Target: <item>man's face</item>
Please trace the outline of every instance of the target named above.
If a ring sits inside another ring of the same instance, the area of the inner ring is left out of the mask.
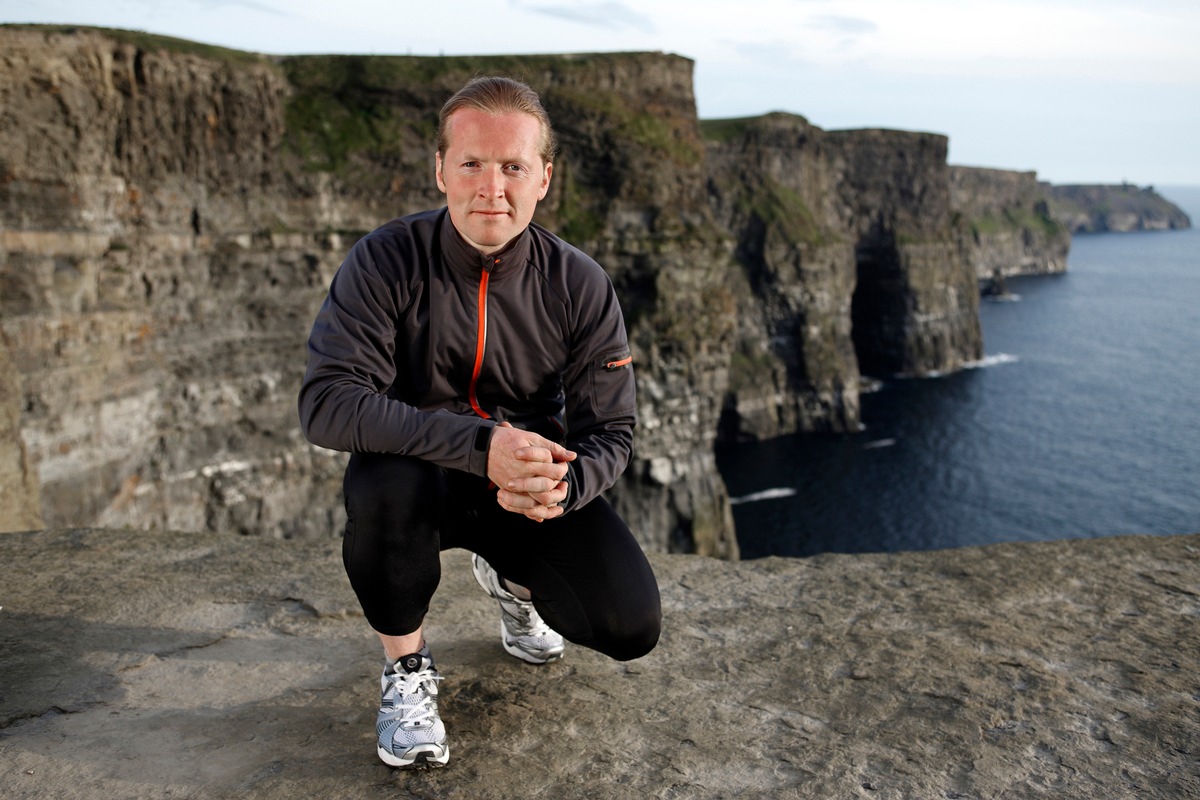
[[[436,155],[436,176],[439,189],[446,194],[449,213],[457,230],[471,245],[484,254],[496,252],[522,232],[531,222],[537,203],[546,196],[552,171],[552,164],[544,164],[539,154],[541,127],[535,116],[519,112],[495,115],[469,108],[455,111],[447,121],[447,150]]]

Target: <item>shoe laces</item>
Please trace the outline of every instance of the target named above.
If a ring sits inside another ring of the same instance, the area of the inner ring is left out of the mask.
[[[437,718],[437,683],[443,679],[432,668],[410,673],[399,671],[385,675],[392,689],[385,696],[385,700],[392,698],[393,707],[383,715],[388,718],[400,718],[401,724],[406,727],[419,727],[432,721]],[[399,698],[412,698],[412,701],[398,701]]]

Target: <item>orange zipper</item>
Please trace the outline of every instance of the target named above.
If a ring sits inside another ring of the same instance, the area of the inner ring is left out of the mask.
[[[605,369],[611,371],[629,364],[633,361],[632,355],[623,359],[610,362],[605,365]]]
[[[491,419],[490,415],[483,409],[478,400],[477,393],[477,383],[481,371],[486,343],[487,321],[487,293],[490,271],[485,269],[481,274],[477,304],[477,332],[476,353],[471,380],[469,384],[468,395],[469,403],[477,415],[485,419]]]

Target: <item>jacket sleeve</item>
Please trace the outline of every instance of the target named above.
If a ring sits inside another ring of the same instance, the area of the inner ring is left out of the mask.
[[[628,465],[632,455],[633,431],[636,424],[636,394],[632,359],[621,309],[612,283],[600,267],[587,259],[592,269],[585,286],[572,293],[573,305],[572,358],[564,377],[566,425],[566,446],[579,454],[570,465],[567,480],[570,488],[565,507],[567,511],[583,506],[614,484]]]
[[[309,441],[324,448],[353,452],[392,453],[414,456],[448,467],[482,475],[486,474],[487,446],[494,422],[445,412],[425,412],[387,395],[396,377],[395,357],[397,322],[409,299],[410,289],[398,264],[422,256],[404,237],[369,235],[357,243],[335,275],[309,337],[307,368],[298,399],[301,429]]]

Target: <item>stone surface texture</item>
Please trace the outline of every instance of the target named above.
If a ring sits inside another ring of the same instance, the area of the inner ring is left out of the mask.
[[[665,629],[658,650],[638,661],[620,664],[574,646],[562,662],[537,669],[510,658],[498,646],[496,608],[474,583],[465,552],[449,551],[426,633],[443,674],[442,710],[453,753],[446,769],[413,773],[388,769],[374,755],[373,726],[381,657],[345,581],[336,544],[220,534],[71,529],[5,534],[0,541],[0,792],[4,798],[386,798],[867,798],[1183,798],[1200,796],[1200,535],[1009,544],[949,551],[730,562],[695,556],[651,555],[664,597]]]

